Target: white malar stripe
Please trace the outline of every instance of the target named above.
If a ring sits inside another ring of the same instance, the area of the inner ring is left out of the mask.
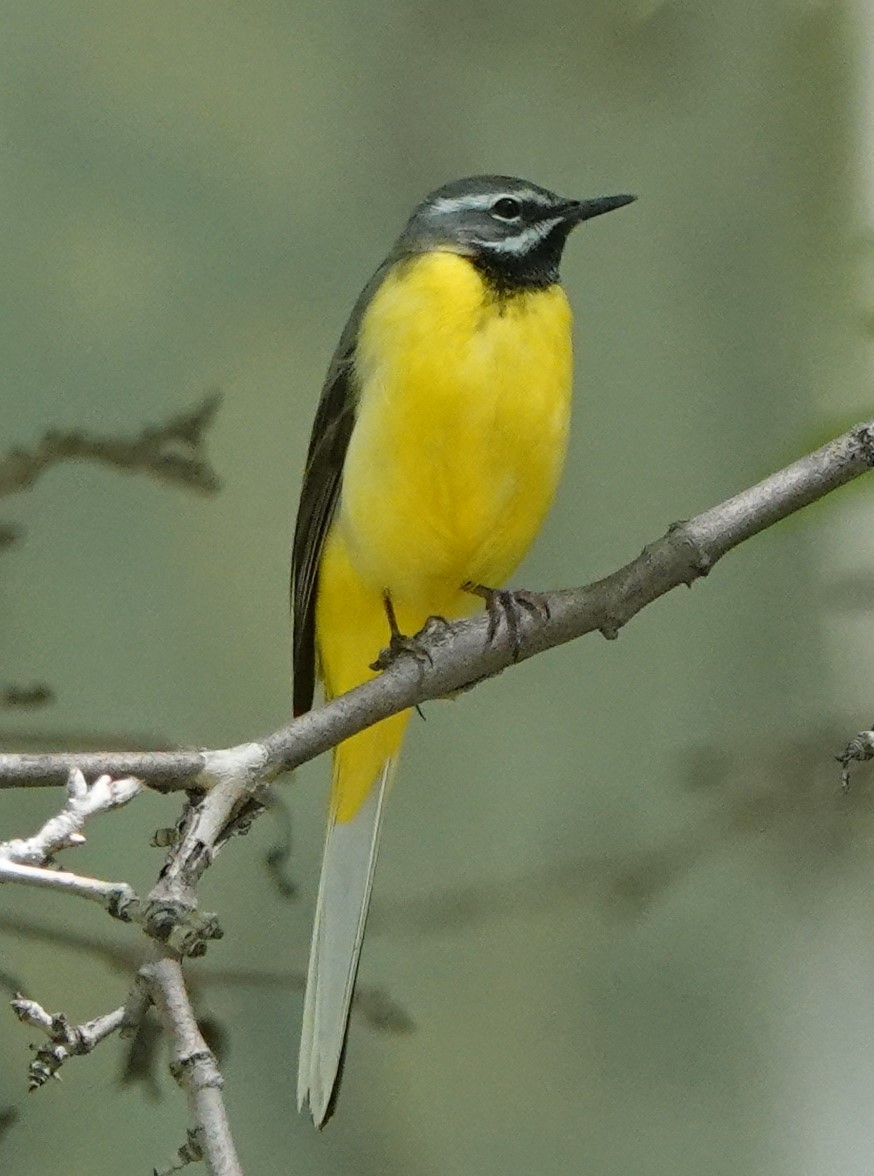
[[[482,241],[478,243],[491,251],[506,253],[519,254],[528,252],[547,236],[562,221],[563,217],[557,217],[527,226],[513,237],[497,240]]]

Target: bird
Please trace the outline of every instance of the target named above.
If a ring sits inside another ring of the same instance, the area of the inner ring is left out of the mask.
[[[503,615],[517,644],[519,620],[530,599],[502,589],[541,528],[557,487],[565,456],[572,385],[571,310],[558,273],[565,243],[575,226],[634,201],[630,194],[574,201],[520,178],[480,174],[445,184],[418,203],[396,242],[355,303],[328,369],[315,416],[305,464],[292,550],[293,704],[295,716],[311,709],[318,679],[328,700],[375,676],[380,650],[402,645],[432,617],[457,619],[487,606],[492,636]],[[410,713],[406,710],[347,739],[334,749],[330,802],[305,993],[298,1075],[298,1102],[321,1128],[333,1113],[345,1056],[349,1019],[385,807]]]

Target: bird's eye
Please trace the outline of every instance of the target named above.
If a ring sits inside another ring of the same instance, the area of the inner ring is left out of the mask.
[[[514,220],[520,217],[522,210],[521,202],[515,198],[507,197],[502,197],[495,202],[491,207],[491,211],[493,215],[503,220]]]

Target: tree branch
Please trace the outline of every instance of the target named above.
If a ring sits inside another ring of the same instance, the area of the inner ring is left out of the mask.
[[[237,803],[256,792],[260,783],[301,765],[373,723],[412,706],[462,690],[513,665],[513,636],[503,629],[488,642],[488,618],[481,614],[449,625],[429,623],[421,634],[431,661],[402,656],[377,677],[297,719],[258,742],[221,750],[123,753],[0,754],[0,787],[58,785],[77,766],[88,776],[104,773],[135,776],[160,791],[212,788],[211,802],[201,819],[208,820],[206,847],[214,845],[215,835]],[[587,586],[544,594],[549,616],[525,618],[518,653],[520,661],[597,630],[610,639],[642,609],[671,590],[706,575],[720,558],[739,544],[870,470],[874,464],[874,419],[863,424],[721,504],[685,522],[674,524],[662,538],[647,546],[637,558],[610,575]]]
[[[242,1176],[242,1169],[237,1158],[222,1096],[223,1081],[215,1057],[202,1036],[189,1000],[179,962],[169,955],[152,964],[146,965],[140,970],[139,977],[161,1018],[168,1036],[173,1044],[170,1068],[175,1080],[187,1092],[190,1112],[195,1122],[196,1144],[211,1176]]]
[[[205,768],[205,752],[181,750],[177,751],[105,752],[9,753],[0,754],[0,788],[28,786],[39,787],[54,787],[64,784],[71,770],[80,769],[86,778],[106,774],[116,777],[135,777],[156,791],[180,791],[197,786],[196,778]],[[107,773],[102,765],[111,760],[114,769]]]

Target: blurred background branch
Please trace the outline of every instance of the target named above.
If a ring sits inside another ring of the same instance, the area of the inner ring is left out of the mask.
[[[210,494],[220,489],[220,481],[205,455],[206,436],[221,403],[221,393],[211,392],[193,409],[173,416],[160,425],[148,426],[130,438],[99,437],[79,431],[46,433],[41,441],[31,450],[15,449],[0,459],[0,497],[7,496],[30,488],[39,477],[52,467],[64,462],[88,461],[109,466],[117,470],[145,474],[166,483]]]

